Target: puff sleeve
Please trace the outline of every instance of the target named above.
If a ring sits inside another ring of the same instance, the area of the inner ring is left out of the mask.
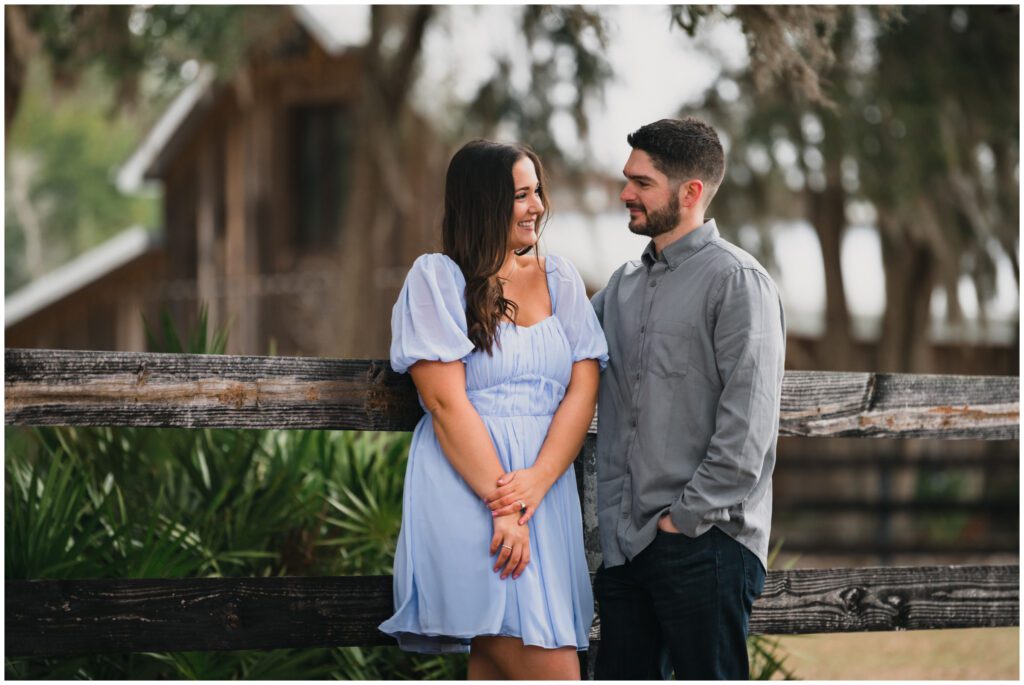
[[[414,262],[392,311],[390,361],[392,368],[399,373],[405,373],[416,361],[423,360],[448,362],[463,359],[474,350],[474,345],[468,338],[466,316],[463,302],[464,278],[458,266],[446,254],[423,254]]]
[[[586,294],[585,286],[576,268],[570,261],[553,255],[549,255],[547,268],[554,271],[554,280],[556,287],[552,293],[554,314],[558,317],[571,347],[573,363],[589,358],[598,360],[602,371],[608,364],[608,348],[606,339],[594,309]]]

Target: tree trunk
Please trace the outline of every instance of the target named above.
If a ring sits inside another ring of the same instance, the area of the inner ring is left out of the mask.
[[[1009,136],[995,140],[992,146],[996,164],[996,204],[999,209],[1000,220],[997,226],[997,234],[1000,238],[1001,245],[1011,261],[1016,282],[1020,285],[1020,264],[1018,251],[1019,243],[1019,184],[1016,178],[1016,169],[1018,162],[1014,153],[1017,145]]]
[[[25,246],[25,265],[27,274],[32,281],[45,275],[47,269],[43,257],[43,219],[32,202],[31,197],[32,180],[38,165],[33,158],[25,155],[14,154],[8,167],[9,175],[8,200],[24,236]]]
[[[18,108],[26,74],[28,57],[31,50],[33,39],[25,17],[25,8],[14,5],[4,5],[5,19],[5,141]]]
[[[823,156],[826,185],[822,191],[809,193],[809,218],[817,233],[821,247],[824,269],[826,297],[825,318],[825,333],[817,355],[816,363],[818,368],[832,370],[861,370],[857,359],[853,358],[854,347],[851,340],[851,326],[842,276],[841,255],[842,239],[846,224],[845,208],[846,194],[842,184],[841,164],[843,151],[838,119],[829,111],[818,109],[824,130]]]
[[[879,223],[883,229],[882,249],[886,278],[886,306],[881,337],[879,341],[876,370],[882,372],[917,372],[932,371],[928,333],[931,293],[935,285],[936,267],[934,254],[924,245],[917,244],[895,219],[879,213]]]

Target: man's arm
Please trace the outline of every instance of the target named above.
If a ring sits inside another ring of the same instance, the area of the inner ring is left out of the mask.
[[[703,524],[725,519],[725,512],[711,513],[743,503],[760,478],[766,453],[777,436],[785,340],[784,322],[777,290],[768,277],[753,268],[739,268],[726,276],[710,302],[716,363],[723,386],[716,413],[716,425],[705,457],[681,495],[668,510],[671,521],[678,530],[692,537],[702,533]]]

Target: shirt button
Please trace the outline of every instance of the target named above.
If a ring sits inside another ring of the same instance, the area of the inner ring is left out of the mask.
[[[643,333],[645,332],[646,328],[645,324],[644,326],[641,327],[640,332]]]
[[[625,520],[629,518],[629,514],[627,511],[623,511],[621,515],[621,517],[624,521]]]
[[[649,287],[656,287],[657,283],[657,281],[652,281],[649,283]]]
[[[638,427],[637,426],[637,419],[635,418],[633,418],[631,422],[631,426],[634,428]]]
[[[640,380],[641,378],[641,373],[639,372],[637,372],[636,377],[635,375],[636,380]]]

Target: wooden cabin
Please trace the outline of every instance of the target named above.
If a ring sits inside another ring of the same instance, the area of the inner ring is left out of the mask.
[[[160,181],[163,187],[168,279],[178,284],[175,297],[166,297],[180,322],[195,313],[200,302],[207,302],[214,327],[230,325],[229,351],[238,353],[354,356],[386,353],[387,323],[379,315],[380,304],[394,301],[409,258],[428,249],[431,216],[409,226],[389,244],[369,235],[345,235],[368,230],[366,214],[351,198],[368,188],[360,182],[358,106],[364,81],[363,55],[358,46],[327,49],[309,28],[310,17],[297,12],[292,30],[283,32],[274,46],[264,46],[228,84],[211,77],[159,147],[148,153],[143,177]],[[405,176],[417,179],[411,190],[414,198],[435,197],[437,173],[425,167],[418,176],[406,169]],[[360,262],[372,266],[368,279],[358,280],[343,251],[356,252]],[[424,121],[418,130],[419,147],[429,149],[433,139]],[[358,336],[351,335],[353,321],[365,321]],[[412,156],[424,162],[442,154]],[[359,291],[363,298],[341,297]]]

